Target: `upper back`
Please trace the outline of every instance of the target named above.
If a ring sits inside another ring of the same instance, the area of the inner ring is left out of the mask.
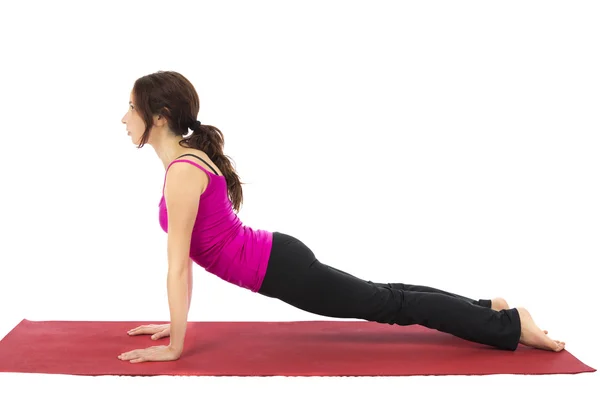
[[[223,174],[218,168],[214,162],[209,158],[207,154],[200,150],[194,149],[187,149],[183,155],[176,157],[176,159],[183,159],[192,161],[196,162],[200,161],[203,166],[207,166],[217,175],[223,176]]]

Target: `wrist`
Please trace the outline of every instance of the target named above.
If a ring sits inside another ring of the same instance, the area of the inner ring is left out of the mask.
[[[177,346],[171,343],[168,346],[169,350],[176,354],[176,355],[180,356],[183,350],[183,347],[181,346]]]

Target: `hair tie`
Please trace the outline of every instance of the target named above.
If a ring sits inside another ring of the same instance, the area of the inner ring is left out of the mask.
[[[201,122],[197,120],[193,122],[192,123],[190,127],[191,130],[194,131],[198,129],[201,125]]]

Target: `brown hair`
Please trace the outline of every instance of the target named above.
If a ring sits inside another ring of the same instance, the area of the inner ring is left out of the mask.
[[[192,83],[181,74],[173,71],[159,71],[136,79],[133,89],[133,94],[137,109],[145,123],[146,127],[138,148],[143,147],[148,140],[153,121],[153,115],[160,115],[166,118],[170,130],[177,136],[185,136],[188,132],[188,128],[196,121],[199,110],[199,97]],[[214,126],[202,124],[187,137],[178,142],[184,147],[198,149],[205,152],[212,161],[216,164],[223,174],[227,182],[228,194],[234,208],[238,213],[243,200],[242,183],[234,167],[233,161],[223,153],[224,143],[224,137],[221,131]]]

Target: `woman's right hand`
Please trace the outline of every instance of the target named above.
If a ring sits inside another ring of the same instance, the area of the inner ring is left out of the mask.
[[[170,336],[170,324],[163,324],[159,325],[155,324],[151,324],[149,325],[143,325],[135,328],[128,331],[128,335],[132,336],[135,335],[141,335],[145,334],[152,335],[151,338],[152,340],[156,340],[161,338]]]

